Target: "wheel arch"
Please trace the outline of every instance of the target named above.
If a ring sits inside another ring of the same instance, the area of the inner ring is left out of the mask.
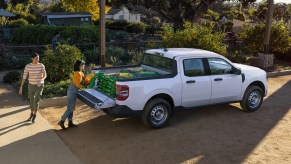
[[[255,81],[251,83],[250,83],[247,88],[250,86],[252,86],[252,85],[260,87],[263,91],[263,94],[265,94],[266,89],[264,83],[260,81]]]
[[[172,108],[173,108],[175,104],[174,105],[174,101],[172,97],[168,94],[164,93],[160,93],[160,94],[155,95],[148,99],[148,102],[147,100],[146,104],[153,99],[157,98],[161,98],[164,99],[169,102]]]

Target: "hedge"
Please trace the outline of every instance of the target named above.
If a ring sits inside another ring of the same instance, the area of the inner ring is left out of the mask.
[[[47,44],[51,44],[51,41],[54,36],[55,32],[57,31],[61,32],[60,40],[64,40],[68,43],[74,43],[93,42],[97,42],[99,37],[99,31],[97,27],[95,26],[59,26],[37,25],[27,25],[14,29],[12,32],[11,42],[15,44],[33,44],[38,45]]]

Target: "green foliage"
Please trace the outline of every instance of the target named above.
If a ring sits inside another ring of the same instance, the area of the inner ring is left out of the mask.
[[[131,60],[127,62],[129,63],[126,64],[139,64],[141,61],[142,57],[144,53],[143,51],[134,50],[130,50],[129,52],[128,50],[128,56],[129,56]]]
[[[144,23],[138,23],[132,22],[134,23],[130,23],[127,27],[126,25],[126,31],[130,33],[136,33],[134,34],[143,33],[145,32],[145,28],[146,28]]]
[[[241,63],[246,64],[248,63],[247,58],[245,55],[246,54],[240,53],[228,53],[224,56],[227,58],[231,61],[235,63]]]
[[[15,56],[10,55],[6,57],[5,56],[3,67],[7,68],[8,69],[21,69],[25,67],[26,65],[27,64],[31,62],[31,59],[28,57],[23,57],[19,58]]]
[[[224,36],[224,34],[220,33],[216,33],[212,31],[213,27],[197,25],[195,24],[191,24],[190,22],[186,22],[184,25],[184,29],[182,30],[178,30],[175,32],[172,27],[168,26],[164,26],[163,28],[163,32],[162,37],[165,44],[165,47],[178,47],[193,48],[197,48],[211,51],[216,52],[220,54],[225,54],[226,52],[226,45],[222,43],[222,40]]]
[[[60,39],[62,39],[66,40],[70,43],[74,43],[91,42],[97,42],[97,41],[99,37],[98,28],[94,26],[57,26],[37,25],[26,25],[28,26],[23,26],[13,30],[12,35],[12,42],[16,44],[50,44],[54,36],[56,31],[62,32],[61,33]]]
[[[22,17],[27,21],[28,21],[29,24],[37,24],[38,22],[37,17],[35,15],[31,14],[28,14]]]
[[[236,16],[237,19],[243,21],[247,20],[246,19],[246,17],[244,13],[242,12],[238,12]]]
[[[207,20],[218,20],[220,16],[218,13],[212,10],[208,9],[206,14],[203,15],[209,19]]]
[[[67,90],[68,87],[71,81],[72,80],[68,79],[66,80],[54,83],[52,83],[45,81],[44,89],[43,91],[42,98],[48,98],[57,97],[66,96]],[[28,98],[28,80],[26,80],[23,86],[23,88],[22,93],[23,97]],[[19,89],[21,82],[21,78],[18,82],[18,89]]]
[[[86,50],[83,52],[86,59],[86,64],[92,64],[90,63],[97,64],[99,63],[99,49],[97,48],[93,48],[95,49],[90,49]]]
[[[120,47],[115,47],[111,46],[113,47],[107,47],[106,50],[106,59],[105,59],[107,64],[115,65],[119,65],[123,64],[127,62],[126,60],[127,56],[124,49]]]
[[[128,26],[130,23],[125,20],[119,20],[117,21],[106,21],[106,27],[111,30],[125,30],[126,26]]]
[[[47,74],[48,76],[48,80],[52,82],[57,82],[59,81],[68,79],[69,75],[73,72],[74,65],[76,61],[80,59],[84,59],[84,57],[80,50],[75,46],[64,45],[60,45],[56,48],[58,49],[54,52],[54,51],[50,49],[47,49],[44,53],[45,55],[42,61],[42,62],[46,67]]]
[[[57,97],[66,96],[67,90],[68,87],[71,81],[70,79],[62,81],[55,83],[51,83],[49,82],[45,83],[45,87],[44,88],[42,97],[45,98]]]
[[[149,24],[151,25],[146,25],[145,29],[145,33],[150,34],[156,34],[161,32],[162,30],[161,26],[159,24],[155,25],[156,24]]]
[[[278,58],[283,58],[288,60],[291,61],[291,57],[290,53],[291,49],[291,41],[290,32],[289,32],[284,25],[273,24],[272,28],[271,29],[270,43],[269,45],[270,49],[270,53],[272,53]],[[255,54],[259,52],[263,52],[265,29],[265,24],[261,24],[254,27],[247,26],[245,27],[243,32],[240,34],[240,38],[243,42],[243,46],[245,46],[245,51],[246,53]]]
[[[17,71],[11,71],[7,73],[6,73],[3,78],[3,82],[6,83],[10,83],[19,81],[20,77],[21,79],[21,74]]]
[[[23,26],[28,25],[28,21],[24,19],[20,18],[22,19],[10,20],[8,24],[11,26]]]

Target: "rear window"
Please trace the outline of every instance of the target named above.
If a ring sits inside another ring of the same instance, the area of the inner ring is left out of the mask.
[[[170,59],[159,55],[151,54],[145,54],[143,59],[142,64],[157,68],[170,72],[172,72],[173,63],[173,59]]]

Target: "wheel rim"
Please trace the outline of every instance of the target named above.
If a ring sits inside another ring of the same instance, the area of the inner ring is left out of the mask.
[[[151,117],[151,122],[155,125],[159,125],[163,124],[166,120],[168,116],[168,111],[166,106],[162,105],[158,105],[154,107],[151,112],[150,119]]]
[[[251,108],[255,108],[260,104],[261,100],[261,96],[260,92],[256,91],[255,91],[251,92],[251,93],[248,98],[248,103]]]

